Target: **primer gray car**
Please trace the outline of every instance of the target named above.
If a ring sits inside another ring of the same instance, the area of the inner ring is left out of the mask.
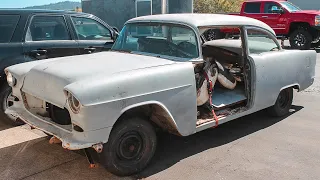
[[[315,50],[283,50],[279,44],[272,29],[261,21],[239,16],[206,14],[167,14],[140,17],[129,20],[125,25],[111,51],[92,54],[58,58],[20,64],[8,67],[6,71],[8,83],[12,86],[15,102],[6,112],[22,120],[31,126],[52,135],[51,142],[56,143],[62,142],[63,148],[73,150],[93,148],[98,155],[100,162],[111,172],[118,175],[129,175],[143,170],[153,156],[157,145],[156,130],[160,129],[181,136],[186,136],[227,122],[266,108],[271,115],[282,116],[288,114],[293,99],[293,89],[301,91],[313,84],[315,74],[316,54]],[[203,34],[211,29],[217,29],[221,32],[228,32],[225,38],[207,41]],[[93,163],[90,153],[86,151],[89,161]]]

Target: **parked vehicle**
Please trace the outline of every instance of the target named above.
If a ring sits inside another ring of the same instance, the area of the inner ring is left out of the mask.
[[[302,10],[298,7],[286,0],[250,0],[242,3],[242,7],[240,13],[231,13],[230,15],[244,16],[256,19],[266,23],[274,30],[278,38],[289,39],[291,47],[294,49],[309,49],[312,47],[316,47],[320,46],[320,11],[312,10]],[[220,38],[230,31],[222,31],[222,34],[219,34],[219,38]]]
[[[46,10],[28,10],[0,9],[0,97],[0,119],[16,125],[22,123],[17,121],[15,117],[7,116],[4,112],[7,107],[12,105],[14,99],[10,96],[11,92],[11,88],[6,84],[6,77],[4,73],[4,68],[8,66],[20,63],[58,57],[78,55],[109,50],[113,44],[117,34],[115,30],[107,24],[98,18],[90,14],[73,12]],[[74,67],[68,67],[72,69]]]
[[[157,147],[156,129],[163,130],[181,136],[188,136],[266,108],[273,116],[284,116],[288,114],[293,98],[293,89],[301,91],[312,85],[315,77],[316,54],[315,50],[283,50],[277,40],[274,32],[267,24],[251,18],[209,14],[167,14],[140,17],[128,20],[110,51],[93,54],[58,58],[15,65],[6,68],[8,83],[13,88],[14,103],[5,113],[18,117],[31,126],[52,135],[51,143],[62,143],[62,147],[71,150],[85,149],[89,162],[94,163],[87,149],[93,148],[101,164],[108,170],[117,175],[129,175],[143,170],[151,160]],[[205,30],[217,27],[237,27],[241,33],[239,39],[224,39],[207,41],[202,37]]]

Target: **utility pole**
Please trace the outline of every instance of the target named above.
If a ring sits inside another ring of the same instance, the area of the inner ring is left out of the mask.
[[[161,8],[162,12],[161,10],[162,14],[167,14],[168,12],[168,0],[162,0],[162,4]]]

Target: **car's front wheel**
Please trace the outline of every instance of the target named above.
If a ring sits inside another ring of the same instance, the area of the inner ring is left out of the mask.
[[[289,88],[282,90],[279,94],[277,99],[275,103],[272,107],[268,108],[268,111],[271,116],[278,117],[284,116],[288,114],[290,109],[292,105],[293,97],[293,88]]]
[[[17,120],[17,118],[11,115],[6,114],[5,111],[8,107],[12,106],[15,100],[15,98],[16,97],[12,96],[12,91],[11,87],[4,83],[1,88],[0,91],[0,120],[5,122],[6,123],[14,126],[18,126],[24,124],[21,120]]]
[[[99,160],[102,165],[110,172],[116,175],[121,176],[126,176],[131,175],[137,173],[141,171],[147,166],[154,154],[156,149],[157,141],[156,133],[154,127],[145,119],[138,117],[132,117],[134,118],[123,119],[120,123],[116,124],[111,133],[108,141],[104,146],[103,151],[99,155]]]

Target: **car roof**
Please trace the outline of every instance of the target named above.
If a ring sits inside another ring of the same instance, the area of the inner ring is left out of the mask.
[[[39,9],[18,9],[4,8],[0,8],[0,14],[25,14],[42,13],[47,13],[56,14],[54,13],[61,14],[88,14],[86,13],[72,11],[58,10]]]
[[[269,26],[263,22],[252,18],[241,16],[222,14],[213,14],[191,13],[180,13],[178,14],[168,14],[152,15],[137,17],[129,20],[125,23],[142,22],[158,22],[184,24],[188,25],[195,28],[210,26],[254,26],[263,28],[268,30],[275,35],[275,33],[273,29]]]

